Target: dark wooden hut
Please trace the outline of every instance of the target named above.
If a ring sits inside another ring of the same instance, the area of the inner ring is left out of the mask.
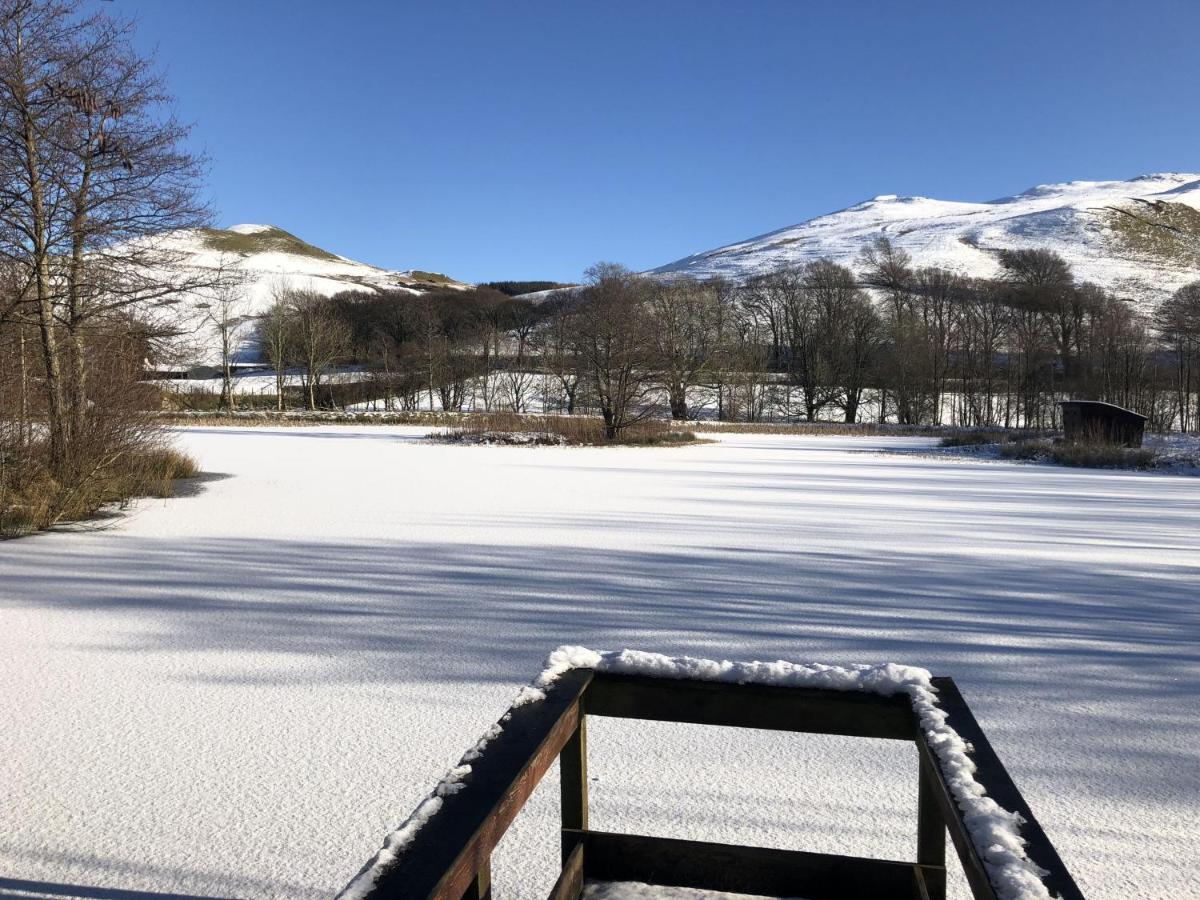
[[[1096,441],[1131,447],[1141,447],[1147,417],[1115,405],[1098,401],[1075,400],[1061,402],[1064,434],[1067,441]]]

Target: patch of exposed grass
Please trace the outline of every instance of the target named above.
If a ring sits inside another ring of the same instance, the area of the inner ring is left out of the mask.
[[[437,273],[420,270],[412,270],[407,273],[414,280],[436,284],[453,284],[457,283],[455,280],[441,273]]]
[[[483,413],[465,417],[453,427],[430,436],[437,440],[458,443],[496,443],[530,445],[613,446],[672,446],[699,442],[694,432],[676,427],[664,420],[648,419],[625,428],[616,440],[607,440],[603,420],[594,416],[537,416],[506,413]]]
[[[704,421],[688,423],[688,427],[699,433],[731,433],[852,436],[920,436],[933,437],[953,433],[961,430],[950,426],[928,425],[903,425],[887,423],[801,422],[784,423]]]
[[[292,410],[282,411],[261,409],[247,410],[240,409],[231,413],[205,410],[163,412],[158,417],[158,421],[172,425],[230,426],[259,427],[268,424],[275,426],[305,426],[319,424],[370,425],[417,425],[440,427],[456,425],[475,414],[447,412],[347,412],[335,410]]]
[[[1157,454],[1153,450],[1145,448],[1130,448],[1109,444],[1086,442],[1059,442],[1047,440],[1026,440],[1006,444],[999,449],[1001,458],[1008,459],[1051,462],[1073,467],[1144,470],[1154,468]]]
[[[1003,442],[1004,438],[1003,432],[991,430],[979,429],[950,434],[941,438],[938,446],[947,447],[981,446],[999,443]]]
[[[1129,202],[1102,211],[1103,219],[1118,244],[1126,251],[1163,262],[1181,265],[1200,265],[1200,210],[1181,203],[1159,202],[1152,205]]]
[[[219,252],[244,255],[268,252],[280,252],[309,257],[330,261],[340,261],[336,255],[308,243],[281,229],[272,227],[264,231],[247,234],[217,229],[201,229],[206,246]]]

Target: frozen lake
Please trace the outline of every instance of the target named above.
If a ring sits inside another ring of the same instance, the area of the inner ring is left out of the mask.
[[[913,664],[953,676],[1086,895],[1102,899],[1200,897],[1194,860],[1200,810],[1200,479],[886,454],[927,445],[920,439],[730,435],[690,448],[498,448],[423,444],[415,427],[188,429],[178,439],[214,477],[192,496],[144,503],[100,530],[63,531],[0,545],[0,897],[189,898],[323,898],[338,890],[537,671],[548,651],[563,643],[742,659]],[[591,727],[593,826],[703,839],[909,859],[915,846],[916,753],[887,742],[596,721]],[[557,785],[551,773],[495,859],[497,899],[545,897],[557,851]]]

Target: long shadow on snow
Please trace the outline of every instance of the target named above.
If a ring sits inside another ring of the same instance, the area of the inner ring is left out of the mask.
[[[210,539],[190,542],[122,539],[108,543],[103,561],[86,550],[55,548],[52,566],[27,556],[7,566],[5,593],[16,602],[67,608],[137,611],[165,626],[106,649],[118,652],[232,650],[319,654],[326,666],[314,678],[381,681],[446,680],[445,654],[470,657],[470,679],[524,682],[552,646],[565,642],[777,658],[907,662],[929,667],[992,693],[1006,684],[1043,684],[1046,699],[1071,694],[1075,672],[1090,682],[1102,678],[1107,696],[1138,700],[1194,698],[1200,689],[1194,566],[1161,564],[1148,593],[1145,574],[1098,563],[929,552],[870,557],[831,550],[785,552],[718,547],[678,551],[610,551],[580,547],[308,542]],[[271,672],[247,671],[246,680],[271,683]]]

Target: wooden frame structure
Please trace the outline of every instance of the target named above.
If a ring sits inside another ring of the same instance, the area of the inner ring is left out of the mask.
[[[945,897],[945,836],[948,831],[974,897],[980,900],[997,896],[932,750],[928,747],[906,695],[884,696],[856,692],[673,679],[576,669],[562,675],[542,701],[512,708],[501,731],[471,763],[472,773],[461,790],[445,795],[441,810],[421,827],[400,855],[379,874],[370,900],[483,900],[490,897],[490,855],[555,758],[560,761],[563,870],[548,900],[579,900],[585,880],[624,881],[821,900],[848,898],[902,898],[940,900]],[[912,741],[919,751],[917,844],[914,861],[890,861],[600,832],[588,828],[586,716],[603,716]],[[996,802],[1025,819],[1021,829],[1029,858],[1047,872],[1044,881],[1052,895],[1068,900],[1083,900],[1079,889],[988,742],[951,678],[934,678],[933,683],[950,726],[971,745],[977,779]]]

